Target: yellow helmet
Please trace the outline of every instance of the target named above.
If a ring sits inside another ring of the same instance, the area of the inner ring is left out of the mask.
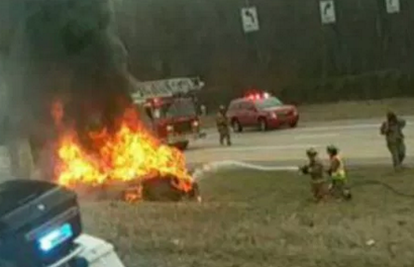
[[[329,145],[327,148],[327,152],[330,154],[336,154],[340,151],[339,150],[336,146],[332,145]]]

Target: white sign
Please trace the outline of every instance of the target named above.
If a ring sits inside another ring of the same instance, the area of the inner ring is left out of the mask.
[[[333,0],[321,0],[320,3],[320,8],[321,18],[322,24],[329,24],[334,23],[336,22],[336,18],[334,2]]]
[[[257,31],[260,29],[259,24],[257,11],[256,7],[250,7],[246,8],[242,8],[241,10],[241,14],[244,32],[248,33],[251,32]]]
[[[400,1],[398,0],[385,0],[386,2],[386,6],[387,12],[391,14],[394,13],[399,13],[400,11]]]

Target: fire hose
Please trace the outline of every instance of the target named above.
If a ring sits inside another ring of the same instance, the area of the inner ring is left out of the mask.
[[[218,161],[212,162],[205,164],[201,167],[196,169],[193,173],[193,178],[197,182],[206,178],[208,174],[215,172],[224,170],[239,169],[247,169],[266,172],[285,171],[289,171],[300,172],[300,168],[296,166],[266,166],[255,164],[248,163],[240,161],[235,161],[228,160],[224,161]],[[414,200],[414,194],[409,194],[398,190],[392,186],[384,182],[376,180],[366,180],[362,181],[358,181],[351,184],[349,188],[355,188],[365,186],[381,186],[388,190],[394,194],[402,197],[413,198]]]
[[[298,171],[298,167],[292,166],[265,166],[254,164],[247,163],[239,161],[232,161],[229,160],[225,161],[218,161],[212,162],[205,164],[201,167],[196,169],[193,173],[193,177],[197,182],[205,178],[207,174],[218,171],[231,169],[238,168],[248,169],[267,172],[282,171]]]

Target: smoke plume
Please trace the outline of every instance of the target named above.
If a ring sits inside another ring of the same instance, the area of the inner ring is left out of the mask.
[[[46,136],[40,129],[46,130],[51,122],[49,117],[51,103],[57,99],[64,101],[68,108],[65,114],[74,119],[77,125],[82,125],[89,112],[99,110],[103,111],[108,124],[112,120],[116,113],[129,99],[128,88],[129,84],[126,59],[127,53],[122,43],[115,33],[114,21],[111,0],[2,0],[0,6],[0,46],[1,78],[7,86],[7,99],[6,104],[13,131],[13,136],[19,135]]]

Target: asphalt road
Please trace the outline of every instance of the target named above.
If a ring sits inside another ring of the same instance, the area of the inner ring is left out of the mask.
[[[379,135],[379,127],[382,119],[374,119],[370,120],[351,120],[302,125],[295,129],[288,129],[260,132],[252,130],[237,134],[232,134],[233,146],[229,147],[218,145],[218,135],[214,129],[207,130],[207,138],[192,143],[189,150],[185,152],[187,163],[191,167],[210,162],[225,160],[241,161],[263,165],[277,165],[284,166],[302,164],[306,159],[305,151],[312,146],[320,151],[322,157],[326,157],[324,148],[331,143],[341,148],[341,153],[349,165],[366,164],[391,164],[389,152],[386,148],[384,138]],[[414,145],[414,117],[409,117],[405,132],[408,158],[407,163],[411,165],[414,163],[414,155],[410,150]],[[5,147],[0,147],[0,177],[10,177],[9,168],[10,164]]]
[[[390,156],[385,144],[384,137],[379,134],[379,129],[381,122],[381,118],[377,119],[365,120],[352,120],[303,125],[295,129],[289,129],[275,130],[267,132],[260,132],[252,130],[237,134],[233,134],[233,146],[229,147],[218,145],[218,134],[213,130],[209,130],[207,134],[207,138],[193,143],[189,149],[185,154],[189,165],[196,165],[213,161],[228,160],[233,160],[249,162],[257,162],[263,164],[271,164],[278,163],[278,165],[292,164],[296,164],[306,159],[305,150],[311,147],[315,148],[321,153],[321,157],[326,157],[325,152],[325,147],[330,144],[334,144],[340,148],[341,153],[348,163],[355,164],[384,163],[391,164]],[[413,161],[410,155],[410,148],[414,146],[414,117],[406,118],[408,123],[405,129],[406,141],[408,158],[407,162]]]

